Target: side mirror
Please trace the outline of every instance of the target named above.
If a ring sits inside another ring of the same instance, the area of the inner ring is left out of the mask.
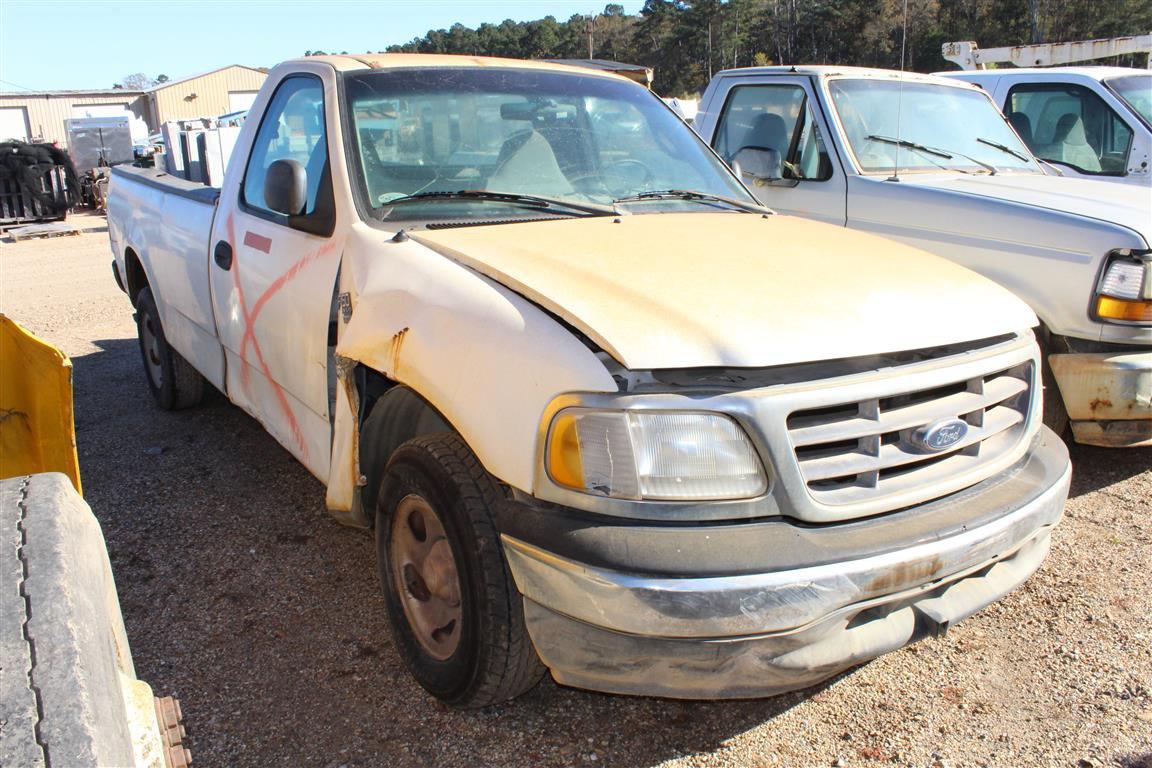
[[[290,216],[302,215],[307,202],[307,174],[303,165],[294,159],[278,159],[270,165],[265,175],[263,192],[265,202],[270,209],[279,213]]]
[[[733,157],[731,163],[733,170],[742,178],[750,178],[754,181],[775,181],[783,178],[783,164],[779,151],[770,148],[746,146],[737,151]]]

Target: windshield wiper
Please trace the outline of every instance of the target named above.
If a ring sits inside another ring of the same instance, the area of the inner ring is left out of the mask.
[[[592,215],[619,215],[619,212],[612,207],[542,197],[538,196],[496,192],[481,190],[460,190],[456,191],[433,191],[416,193],[395,198],[383,203],[379,219],[383,219],[386,211],[395,206],[413,202],[421,202],[449,200],[490,201],[540,209],[550,209],[557,208]]]
[[[979,136],[976,140],[981,143],[990,146],[1015,157],[1023,161],[1028,162],[1030,158],[1019,152],[1003,144],[999,143],[980,137]]]
[[[998,171],[997,167],[991,164],[955,150],[945,150],[926,146],[912,141],[877,135],[868,135],[866,138],[884,143],[892,144],[916,150],[931,155],[951,160],[957,155],[970,161],[988,171],[991,175],[995,175]]]
[[[767,213],[771,210],[758,204],[744,202],[736,199],[711,194],[679,189],[646,191],[614,199],[613,204],[665,199],[696,200],[708,203],[717,202],[748,211],[758,213]]]
[[[889,137],[877,135],[869,135],[865,138],[916,150],[946,159],[953,159],[954,155],[948,153],[940,150],[930,148],[921,144],[905,139],[897,139]]]

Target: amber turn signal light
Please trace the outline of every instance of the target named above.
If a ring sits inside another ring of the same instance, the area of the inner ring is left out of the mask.
[[[1099,296],[1097,302],[1097,313],[1100,318],[1133,322],[1152,322],[1152,301],[1128,300],[1115,298],[1107,296]]]
[[[548,463],[549,473],[555,481],[562,485],[574,488],[582,488],[585,483],[577,426],[577,419],[573,413],[561,413],[553,423],[548,443]]]

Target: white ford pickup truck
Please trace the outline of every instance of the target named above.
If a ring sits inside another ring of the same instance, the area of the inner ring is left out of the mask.
[[[221,189],[201,188],[148,169],[115,168],[108,215],[115,273],[135,307],[147,384],[163,409],[194,406],[208,381],[256,418],[327,487],[327,505],[341,522],[375,529],[381,583],[397,649],[422,687],[454,706],[481,706],[516,696],[550,671],[560,683],[604,691],[679,697],[753,697],[801,687],[951,625],[1021,584],[1041,564],[1068,492],[1069,460],[1063,443],[1042,424],[1035,314],[1006,290],[965,268],[895,242],[766,211],[694,133],[648,90],[608,73],[526,62],[448,56],[313,56],[272,69],[241,132]]]
[[[753,68],[723,71],[708,85],[694,126],[727,162],[736,163],[760,201],[776,210],[888,236],[952,260],[986,275],[1025,299],[1039,317],[1045,383],[1055,383],[1045,400],[1045,423],[1062,433],[1069,423],[1078,442],[1115,447],[1152,445],[1152,193],[1140,186],[1049,175],[983,90],[960,80],[874,69],[814,66]],[[940,311],[969,315],[981,309],[951,302]]]

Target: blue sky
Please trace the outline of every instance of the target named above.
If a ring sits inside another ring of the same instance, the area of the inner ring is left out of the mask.
[[[143,72],[153,77],[162,73],[175,79],[235,63],[253,66],[269,66],[312,50],[362,52],[413,39],[432,28],[446,28],[457,21],[474,27],[484,22],[497,23],[505,19],[528,20],[552,15],[561,21],[576,13],[599,13],[608,0],[419,0],[308,0],[261,0],[173,2],[118,0],[51,1],[0,0],[0,91],[88,88],[107,88],[130,73]],[[640,11],[643,0],[616,0],[631,14]]]

